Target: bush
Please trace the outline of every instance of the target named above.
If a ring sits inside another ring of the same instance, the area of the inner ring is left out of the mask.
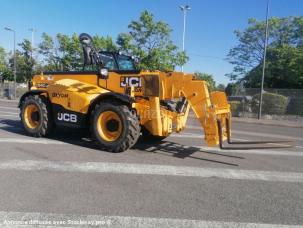
[[[274,114],[278,115],[282,115],[286,113],[286,110],[288,102],[288,98],[282,95],[271,93],[264,93],[263,96],[262,113],[265,114],[274,115]],[[261,95],[257,94],[253,96],[251,107],[253,112],[257,113],[259,109],[259,96]]]
[[[298,115],[302,115],[303,117],[303,98],[299,97],[300,98],[291,98],[291,99],[287,107],[287,114]]]

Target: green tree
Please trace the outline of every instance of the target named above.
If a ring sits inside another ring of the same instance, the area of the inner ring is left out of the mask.
[[[39,49],[39,51],[38,51],[41,56],[43,63],[43,68],[42,70],[50,71],[54,71],[60,69],[61,60],[58,53],[58,48],[55,47],[54,39],[49,35],[45,33],[43,33],[42,36],[42,40],[39,45],[38,47]]]
[[[31,79],[32,75],[34,74],[33,69],[36,63],[36,62],[32,57],[32,48],[30,40],[24,39],[22,43],[18,44],[18,46],[22,49],[16,51],[17,67],[17,81],[20,82],[25,82]],[[13,68],[13,55],[10,60],[12,66]]]
[[[59,33],[58,33],[56,37],[59,45],[60,57],[59,59],[62,70],[68,71],[75,70],[79,70],[82,66],[82,61],[83,63],[82,56],[82,51],[79,39],[78,40],[78,35],[74,33],[71,37],[68,37],[70,36]]]
[[[55,70],[62,70],[66,71],[81,70],[83,65],[83,57],[82,48],[78,38],[78,35],[74,33],[72,36],[69,36],[64,34],[58,33],[54,39],[49,35],[43,32],[42,36],[42,40],[39,46],[39,52],[43,61],[43,65],[42,70],[46,70],[50,71]],[[111,37],[103,37],[96,35],[93,38],[93,43],[97,50],[115,51],[119,50],[113,41]],[[56,47],[55,43],[58,43],[58,47]]]
[[[0,47],[0,75],[2,80],[4,80],[4,76],[5,78],[4,74],[7,68],[6,57],[6,53],[4,48]]]
[[[269,60],[267,68],[268,74],[268,78],[265,82],[267,87],[274,88],[303,88],[303,47],[298,48],[288,45],[281,45],[278,47],[269,49],[268,56]]]
[[[6,80],[13,80],[13,73],[9,67],[7,60],[8,57],[6,51],[5,53],[5,49],[2,47],[0,47],[0,74],[3,81]]]
[[[302,88],[302,66],[303,26],[303,17],[288,17],[284,18],[271,18],[269,21],[269,36],[266,71],[265,86],[267,87],[286,88]],[[244,85],[248,87],[260,87],[261,72],[262,68],[265,34],[265,22],[254,19],[249,19],[247,28],[243,31],[234,31],[239,41],[237,45],[229,51],[228,58],[230,63],[234,65],[234,68],[232,73],[228,75],[231,80],[240,80],[244,81]]]
[[[216,86],[216,90],[219,91],[223,91],[224,92],[226,88],[227,87],[223,84],[218,84],[220,85]]]
[[[143,69],[152,70],[173,70],[176,65],[180,66],[185,64],[188,58],[184,52],[179,52],[177,46],[171,41],[170,34],[172,30],[169,25],[161,21],[155,21],[153,14],[147,11],[143,11],[140,16],[139,21],[131,21],[128,27],[129,29],[129,33],[122,33],[118,35],[117,42],[119,49],[140,58],[139,68]]]
[[[120,50],[137,57],[141,60],[139,66],[140,69],[157,70],[173,70],[176,65],[183,65],[188,59],[184,52],[179,52],[177,46],[173,44],[170,38],[171,29],[167,24],[161,21],[155,21],[154,16],[145,10],[141,15],[138,21],[133,21],[128,25],[129,33],[120,33],[115,43],[111,37],[103,37],[97,35],[93,36],[93,42],[97,50],[114,51]],[[54,39],[46,33],[43,33],[41,42],[39,45],[39,49],[40,59],[42,59],[42,65],[41,70],[77,70],[82,69],[83,59],[82,49],[77,34],[70,36],[60,33],[56,35]]]
[[[228,83],[228,84],[225,89],[225,94],[226,92],[227,96],[231,96],[236,94],[238,89],[238,85],[235,83]]]
[[[3,70],[4,66],[5,68],[6,62],[6,53],[4,48],[2,47],[0,47],[0,70]]]
[[[199,72],[195,72],[194,75],[195,75],[197,79],[206,81],[207,82],[209,86],[209,90],[212,91],[214,91],[216,87],[216,84],[214,79],[212,75],[210,74]]]
[[[93,36],[93,40],[94,46],[95,46],[97,50],[110,51],[118,51],[118,47],[117,46],[111,37],[107,36],[108,37],[102,37],[98,35],[94,35],[96,36]]]
[[[266,66],[265,78],[264,82],[264,86],[268,88],[303,88],[303,47],[297,48],[287,45],[282,45],[282,46],[268,49],[268,60]],[[260,87],[260,77],[262,73],[262,65],[260,64],[249,72],[247,74],[242,80],[244,83],[245,87],[253,87],[255,88]]]

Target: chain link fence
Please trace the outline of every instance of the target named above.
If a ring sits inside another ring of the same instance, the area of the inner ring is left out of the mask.
[[[303,121],[303,89],[264,89],[263,95],[262,110],[262,117],[266,119],[270,119]],[[258,114],[259,107],[260,101],[260,89],[256,88],[244,88],[239,90],[230,96],[228,98],[231,105],[233,116],[237,117],[256,118]]]
[[[5,83],[0,83],[0,99],[6,99],[13,100],[14,98],[14,83],[12,82],[3,82]],[[16,86],[17,87],[16,90],[17,99],[23,95],[28,89],[28,87],[26,83],[17,83]]]

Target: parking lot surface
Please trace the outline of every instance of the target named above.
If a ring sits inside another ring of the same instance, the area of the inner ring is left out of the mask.
[[[50,138],[34,138],[27,136],[21,126],[16,101],[0,101],[0,224],[4,227],[18,227],[17,222],[34,221],[21,227],[36,227],[37,223],[42,227],[160,227],[303,227],[303,128],[260,125],[256,123],[233,123],[233,136],[237,141],[254,140],[289,140],[294,142],[271,144],[269,149],[236,150],[221,150],[217,148],[207,148],[203,140],[203,132],[195,118],[189,118],[186,130],[179,134],[173,134],[161,143],[139,142],[131,149],[125,152],[115,154],[102,151],[91,141],[88,132],[77,130],[58,129]]]

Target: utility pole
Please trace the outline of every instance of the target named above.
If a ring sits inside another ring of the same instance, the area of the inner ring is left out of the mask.
[[[31,31],[31,50],[32,48],[31,54],[31,58],[33,58],[34,43],[34,34],[37,30],[33,28],[30,28],[29,31]]]
[[[185,39],[186,23],[186,17],[187,11],[189,11],[191,9],[189,5],[186,5],[184,6],[181,5],[179,6],[180,8],[183,13],[183,31],[182,46],[182,50],[184,53],[185,49]],[[181,71],[183,72],[183,64],[181,67]]]
[[[265,38],[264,45],[263,62],[262,76],[261,80],[260,97],[259,110],[258,114],[258,118],[259,120],[262,116],[262,106],[263,100],[264,82],[265,73],[266,63],[266,56],[268,41],[268,27],[269,21],[268,23],[269,6],[269,1],[271,0],[267,0],[266,18]]]
[[[8,31],[13,32],[14,38],[14,96],[15,100],[17,98],[16,85],[16,63],[17,65],[16,60],[16,31],[8,27],[3,28]]]

